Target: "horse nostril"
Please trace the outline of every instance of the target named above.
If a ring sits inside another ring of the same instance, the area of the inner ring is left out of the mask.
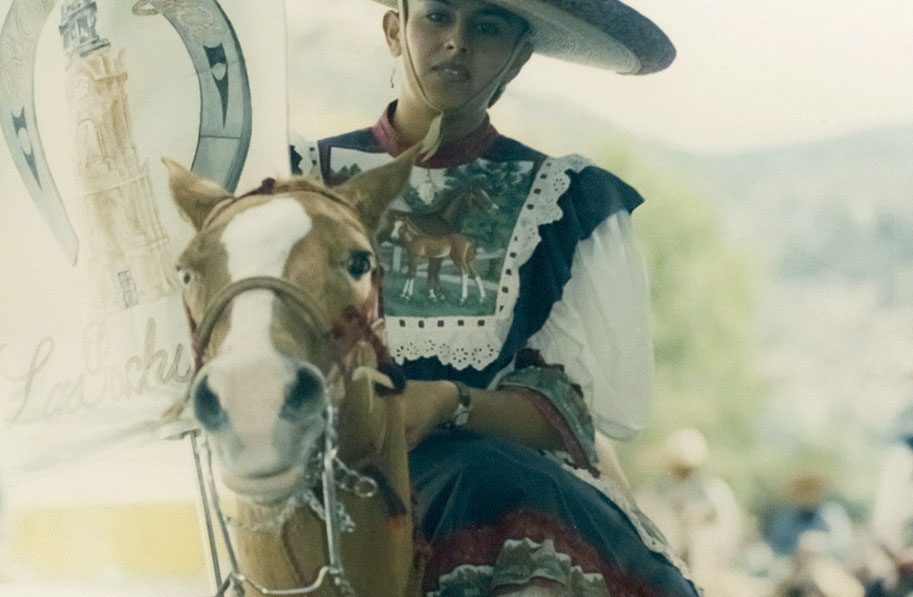
[[[321,376],[308,368],[300,368],[297,373],[295,381],[289,388],[280,416],[286,419],[296,419],[301,418],[312,404],[323,396],[324,390],[324,384]]]
[[[207,429],[215,429],[224,424],[227,420],[227,415],[220,405],[218,397],[209,386],[207,377],[203,377],[193,390],[194,409],[197,420]]]

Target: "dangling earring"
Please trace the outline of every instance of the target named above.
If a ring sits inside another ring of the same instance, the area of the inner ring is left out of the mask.
[[[390,77],[390,87],[392,90],[395,86],[396,64],[396,60],[394,59]]]

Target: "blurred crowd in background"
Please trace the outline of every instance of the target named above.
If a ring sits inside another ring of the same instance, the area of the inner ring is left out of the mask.
[[[688,564],[696,581],[704,587],[706,597],[910,597],[913,593],[913,404],[900,413],[893,426],[891,443],[882,460],[868,519],[853,522],[835,490],[834,474],[811,466],[787,479],[781,495],[772,497],[773,508],[762,515],[749,512],[738,500],[726,480],[708,471],[707,462],[711,450],[704,436],[695,428],[682,428],[669,435],[664,444],[665,471],[662,476],[647,480],[637,491],[638,504],[662,530],[675,552]]]
[[[672,431],[662,443],[662,473],[644,478],[636,484],[635,501],[660,529],[675,553],[687,564],[694,580],[703,587],[705,597],[913,597],[913,402],[895,418],[889,439],[879,459],[873,498],[862,510],[840,491],[840,471],[811,464],[785,477],[779,485],[771,484],[763,509],[738,497],[729,480],[714,471],[714,445],[698,430],[689,426]],[[11,593],[4,583],[12,569],[3,564],[9,543],[5,527],[10,513],[0,511],[0,556],[0,595],[118,595],[126,593],[78,593],[70,585],[51,593],[47,585],[15,585]],[[191,587],[197,595],[206,582],[202,567],[200,578],[173,578],[176,587],[156,588],[130,594],[185,595]],[[176,524],[174,533],[191,543],[196,535],[191,525]],[[859,475],[859,471],[846,467],[842,475]],[[100,581],[82,578],[86,586],[95,586]],[[133,541],[138,526],[125,531]],[[119,580],[129,582],[129,572],[123,571]],[[192,507],[186,515],[195,516]],[[78,536],[80,545],[87,538]],[[141,552],[148,554],[149,544]]]

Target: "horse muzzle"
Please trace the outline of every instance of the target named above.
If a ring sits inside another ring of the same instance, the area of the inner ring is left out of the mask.
[[[219,479],[225,487],[235,494],[260,504],[269,504],[282,501],[292,496],[306,486],[306,464],[302,463],[274,473],[251,476],[238,475],[228,468],[223,467],[219,469]]]
[[[328,385],[321,371],[309,363],[266,361],[239,363],[230,359],[223,361],[217,356],[201,370],[191,390],[193,412],[208,436],[223,484],[233,492],[262,503],[283,499],[300,490],[305,482],[308,465],[326,428],[324,413],[328,397]]]

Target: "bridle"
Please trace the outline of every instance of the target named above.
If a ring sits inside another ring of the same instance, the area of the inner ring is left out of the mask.
[[[362,499],[377,495],[379,480],[355,471],[340,460],[338,440],[339,401],[329,395],[324,411],[325,425],[322,447],[305,464],[304,479],[298,492],[288,498],[270,522],[257,525],[246,525],[234,521],[224,513],[220,504],[212,470],[211,452],[199,429],[190,434],[201,492],[214,573],[218,589],[213,597],[223,597],[233,586],[238,596],[244,596],[244,585],[250,585],[265,596],[293,596],[314,593],[330,576],[339,594],[345,597],[355,597],[355,593],[344,572],[340,546],[340,533],[353,531],[356,526],[337,497],[337,487]],[[331,321],[322,307],[309,291],[283,278],[271,276],[258,276],[241,279],[228,284],[211,299],[199,321],[195,321],[184,303],[192,333],[195,370],[187,391],[191,393],[203,368],[206,352],[216,325],[231,302],[241,294],[254,290],[267,290],[287,301],[290,308],[313,326],[318,335],[332,350],[333,369],[326,385],[347,392],[358,371],[352,367],[348,357],[359,343],[365,341],[372,347],[381,369],[392,382],[393,390],[377,385],[378,393],[387,394],[402,391],[405,381],[401,371],[395,366],[377,332],[382,320],[379,316],[381,275],[378,267],[372,271],[372,289],[367,300],[359,307],[349,306],[337,320]],[[241,526],[255,532],[269,532],[279,530],[299,506],[307,505],[324,523],[327,560],[309,586],[279,590],[266,588],[241,573],[228,529],[229,525]],[[271,193],[276,182],[267,178],[260,188],[238,198],[229,197],[213,209],[199,231],[205,231],[225,208],[246,197]],[[223,577],[220,570],[212,518],[214,514],[218,523],[231,568],[230,572]],[[351,206],[334,196],[312,191],[351,210]],[[321,487],[322,501],[313,491]]]

